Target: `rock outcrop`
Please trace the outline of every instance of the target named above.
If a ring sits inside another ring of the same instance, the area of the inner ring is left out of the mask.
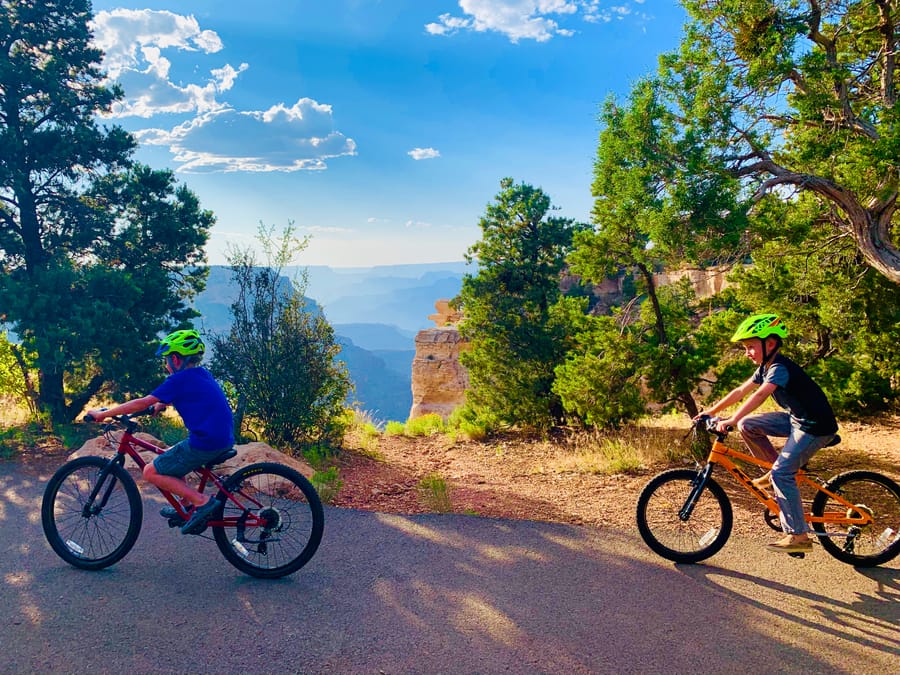
[[[698,298],[707,298],[719,293],[729,285],[726,276],[733,270],[733,266],[719,266],[701,269],[691,268],[660,272],[654,275],[654,280],[658,286],[663,286],[673,284],[685,278],[689,280]]]
[[[410,420],[433,412],[446,419],[454,409],[463,403],[468,382],[467,372],[459,361],[459,353],[467,348],[467,343],[460,335],[456,325],[462,316],[450,308],[447,300],[440,300],[435,305],[437,313],[428,317],[436,322],[436,327],[420,331],[415,338],[416,353],[412,365],[412,405],[409,416]]]

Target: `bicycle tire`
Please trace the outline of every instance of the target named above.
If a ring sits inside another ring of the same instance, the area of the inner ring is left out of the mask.
[[[651,550],[662,557],[677,563],[695,563],[707,559],[719,551],[729,538],[733,524],[733,513],[731,503],[723,488],[710,477],[707,482],[688,520],[682,521],[679,514],[693,490],[699,472],[689,469],[673,469],[656,475],[643,489],[637,503],[637,523],[641,537]]]
[[[136,543],[142,525],[143,509],[139,490],[134,480],[124,468],[117,464],[111,465],[101,491],[105,491],[111,485],[109,496],[99,511],[85,515],[86,504],[103,468],[109,465],[109,459],[95,456],[86,456],[68,462],[59,468],[51,478],[44,491],[41,512],[42,526],[47,540],[54,552],[70,565],[87,570],[103,569],[122,559]]]
[[[226,488],[243,500],[253,500],[259,503],[254,513],[269,517],[270,527],[248,527],[243,533],[244,541],[238,541],[239,536],[234,527],[213,526],[213,535],[218,547],[227,561],[244,573],[258,578],[278,578],[294,573],[308,563],[318,548],[324,532],[324,511],[319,497],[313,485],[297,471],[282,464],[263,462],[242,467],[226,480]],[[215,518],[239,518],[243,511],[230,500],[225,500],[222,511]]]
[[[849,471],[833,477],[823,486],[829,491],[842,497],[851,503],[863,507],[874,516],[875,524],[852,531],[853,527],[835,523],[812,523],[812,528],[826,552],[842,562],[859,567],[872,567],[888,562],[900,554],[900,485],[886,476],[873,471]],[[811,511],[814,516],[820,517],[828,511],[838,510],[842,511],[846,508],[821,491],[815,495]]]

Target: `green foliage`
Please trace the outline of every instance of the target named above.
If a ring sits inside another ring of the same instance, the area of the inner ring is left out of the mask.
[[[315,488],[322,502],[326,504],[331,504],[337,496],[343,484],[343,480],[339,477],[339,469],[335,465],[320,471],[315,471],[310,481]]]
[[[305,461],[315,470],[321,470],[329,466],[335,454],[331,448],[325,445],[317,444],[314,444],[303,447],[301,454]]]
[[[8,397],[17,403],[28,408],[33,418],[37,412],[35,400],[36,394],[33,387],[33,356],[28,354],[19,346],[8,342],[7,332],[0,332],[0,397]]]
[[[619,426],[623,422],[639,416],[644,410],[636,358],[638,347],[633,333],[620,329],[612,317],[587,317],[575,339],[577,344],[569,353],[565,362],[556,368],[556,378],[553,387],[567,412],[585,425],[602,428]]]
[[[171,447],[185,438],[187,433],[182,420],[177,414],[172,413],[168,413],[152,417],[145,417],[141,418],[142,430],[147,433],[152,435],[161,441],[167,446]]]
[[[774,310],[784,318],[789,328],[789,336],[784,347],[785,353],[802,365],[823,388],[837,411],[850,414],[870,413],[885,409],[900,396],[900,387],[896,375],[900,370],[900,297],[895,286],[868,266],[851,243],[845,239],[835,242],[825,221],[817,216],[818,205],[810,199],[800,199],[790,209],[776,208],[756,223],[762,242],[754,248],[754,265],[736,271],[732,278],[737,284],[721,299],[732,310],[715,314],[704,323],[704,328],[714,325],[725,349],[727,337],[741,319],[752,312]],[[746,378],[752,368],[738,350],[730,349],[731,355],[719,366],[717,393]]]
[[[347,408],[344,412],[344,420],[343,425],[345,429],[343,440],[344,447],[350,447],[355,451],[379,460],[380,456],[378,449],[381,434],[370,413],[354,408]]]
[[[611,274],[623,272],[634,288],[615,312],[617,323],[594,322],[583,325],[556,386],[569,412],[586,424],[602,426],[618,424],[642,412],[641,389],[655,402],[666,406],[675,403],[692,417],[698,412],[693,393],[698,378],[715,358],[709,344],[695,340],[692,333],[701,315],[688,281],[661,286],[655,274],[663,268],[673,271],[691,264],[702,269],[710,263],[731,262],[741,257],[741,233],[747,218],[737,203],[740,183],[724,175],[702,174],[703,159],[689,138],[678,133],[678,119],[665,100],[665,92],[659,81],[648,79],[637,83],[624,107],[609,99],[604,107],[593,185],[595,230],[578,232],[569,259],[572,271],[590,282],[599,282]]]
[[[32,422],[22,425],[16,425],[5,428],[0,427],[0,459],[8,459],[25,450],[36,447],[46,436],[46,430],[41,423]]]
[[[692,17],[678,51],[661,58],[660,81],[664,107],[676,117],[675,136],[690,141],[699,179],[727,175],[742,180],[742,202],[752,205],[764,192],[789,205],[799,192],[809,195],[822,205],[820,216],[833,235],[849,236],[869,265],[896,284],[900,282],[897,203],[898,192],[897,149],[900,138],[900,116],[896,100],[899,7],[894,2],[876,3],[860,0],[836,3],[787,3],[687,0],[683,4]],[[680,163],[685,155],[676,153],[668,161]]]
[[[276,444],[290,447],[311,443],[338,443],[348,423],[344,411],[344,402],[352,386],[346,368],[336,359],[341,347],[335,342],[334,330],[316,307],[308,305],[304,295],[306,284],[305,277],[288,282],[280,273],[307,245],[307,241],[295,238],[293,225],[289,224],[279,239],[273,237],[273,229],[260,226],[258,238],[267,259],[266,266],[258,267],[251,250],[232,250],[229,259],[239,296],[232,306],[233,323],[229,335],[215,335],[210,339],[215,355],[210,368],[217,376],[231,383],[243,398],[243,409],[247,417],[258,422],[268,439]]]
[[[388,421],[385,427],[384,431],[385,435],[390,436],[404,435],[406,431],[406,424],[402,422],[396,421]]]
[[[421,496],[427,508],[431,511],[437,513],[448,513],[452,511],[452,504],[449,487],[445,479],[437,473],[433,473],[426,476],[418,482],[418,488]]]
[[[478,411],[465,403],[455,409],[448,418],[446,425],[448,429],[461,432],[467,438],[474,441],[481,441],[500,428],[498,420],[490,415],[490,411]],[[482,413],[487,412],[487,417]]]
[[[488,410],[503,424],[543,429],[562,420],[563,412],[558,398],[552,390],[555,369],[565,358],[567,328],[552,321],[551,308],[560,296],[560,279],[573,234],[583,227],[568,219],[552,217],[550,199],[540,189],[506,178],[501,181],[501,191],[479,222],[483,237],[468,250],[467,261],[478,261],[478,273],[464,276],[461,292],[454,304],[462,308],[465,318],[459,329],[471,346],[460,357],[469,374],[467,405],[476,410]]]
[[[120,127],[99,124],[99,118],[122,96],[119,88],[106,86],[100,66],[102,53],[92,45],[88,24],[91,17],[88,0],[69,0],[53,3],[19,0],[5,3],[0,18],[0,40],[5,46],[0,68],[0,201],[0,306],[27,354],[33,354],[40,377],[37,405],[56,424],[72,421],[94,395],[123,396],[143,391],[159,378],[158,364],[152,356],[158,334],[180,326],[192,316],[188,301],[202,286],[205,271],[190,267],[204,260],[203,250],[213,218],[186,188],[176,188],[173,174],[135,165],[130,157],[137,142]]]
[[[434,412],[408,420],[406,424],[405,431],[406,435],[413,437],[428,436],[444,432],[444,423],[442,417]]]

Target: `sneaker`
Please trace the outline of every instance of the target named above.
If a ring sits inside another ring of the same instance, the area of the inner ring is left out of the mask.
[[[189,519],[181,529],[182,534],[200,534],[205,530],[208,521],[216,510],[221,505],[213,497],[205,504],[194,508],[190,515]]]
[[[789,534],[788,536],[778,541],[766,545],[766,548],[771,551],[791,553],[804,553],[811,552],[813,543],[811,539],[807,538],[803,541],[795,542]]]
[[[167,505],[161,509],[159,513],[162,517],[167,519],[176,518],[180,518],[180,515],[176,509],[172,505]]]
[[[751,481],[752,484],[756,487],[763,490],[772,488],[771,472],[767,472],[760,477]]]

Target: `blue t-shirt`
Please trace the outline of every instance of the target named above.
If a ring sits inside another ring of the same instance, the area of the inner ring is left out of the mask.
[[[818,436],[824,436],[836,433],[838,428],[833,411],[823,391],[800,366],[785,356],[777,354],[768,367],[760,366],[754,375],[754,384],[772,383],[777,386],[772,395],[778,405],[790,413],[793,425],[808,433]]]
[[[229,448],[234,444],[233,431],[233,415],[223,390],[207,369],[195,365],[171,374],[150,394],[166,404],[173,406],[181,417],[189,433],[189,443],[193,448],[203,451],[215,451]]]

